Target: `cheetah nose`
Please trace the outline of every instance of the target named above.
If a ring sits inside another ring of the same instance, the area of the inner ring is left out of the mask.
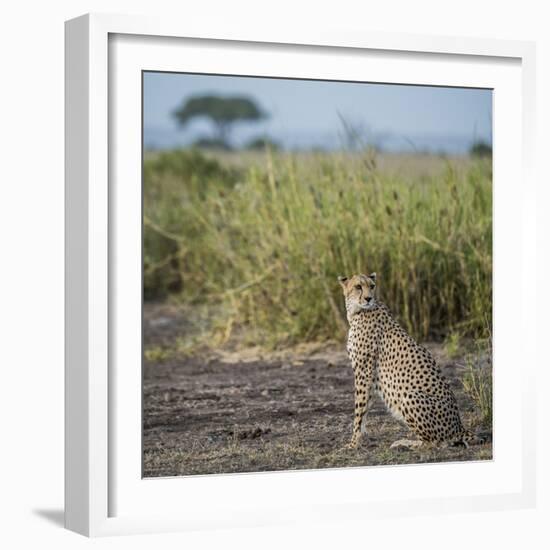
[[[371,298],[373,297],[369,296],[364,299],[368,302],[369,302],[373,299]]]

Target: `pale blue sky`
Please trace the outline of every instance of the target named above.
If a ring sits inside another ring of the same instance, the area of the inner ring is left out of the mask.
[[[212,126],[205,120],[197,120],[180,130],[171,114],[183,101],[193,95],[214,94],[222,96],[243,95],[253,98],[270,116],[266,121],[236,125],[232,134],[232,143],[239,145],[260,134],[267,134],[287,148],[308,148],[312,147],[337,148],[345,144],[343,127],[339,114],[352,124],[361,134],[364,141],[395,151],[431,150],[435,152],[462,153],[476,140],[492,141],[492,94],[490,90],[379,84],[221,76],[146,72],[144,76],[144,141],[146,147],[169,148],[190,144],[198,138],[213,135]]]

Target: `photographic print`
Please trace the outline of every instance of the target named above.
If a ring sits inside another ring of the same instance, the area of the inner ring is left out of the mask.
[[[154,477],[492,460],[492,207],[492,93],[490,89],[157,72],[142,72],[143,136],[143,367],[143,477]]]

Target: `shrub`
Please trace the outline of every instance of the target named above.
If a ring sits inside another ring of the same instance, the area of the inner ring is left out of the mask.
[[[471,146],[470,150],[470,154],[475,157],[492,157],[492,146],[484,142],[476,142]]]

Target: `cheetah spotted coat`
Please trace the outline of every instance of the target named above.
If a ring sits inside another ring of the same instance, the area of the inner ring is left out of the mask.
[[[379,302],[371,309],[359,312],[350,318],[347,348],[355,375],[355,408],[354,425],[351,446],[356,447],[363,432],[368,403],[373,391],[377,392],[393,415],[404,423],[424,442],[440,443],[445,442],[463,442],[467,434],[462,425],[456,399],[429,351],[415,342],[393,318],[385,305]]]

